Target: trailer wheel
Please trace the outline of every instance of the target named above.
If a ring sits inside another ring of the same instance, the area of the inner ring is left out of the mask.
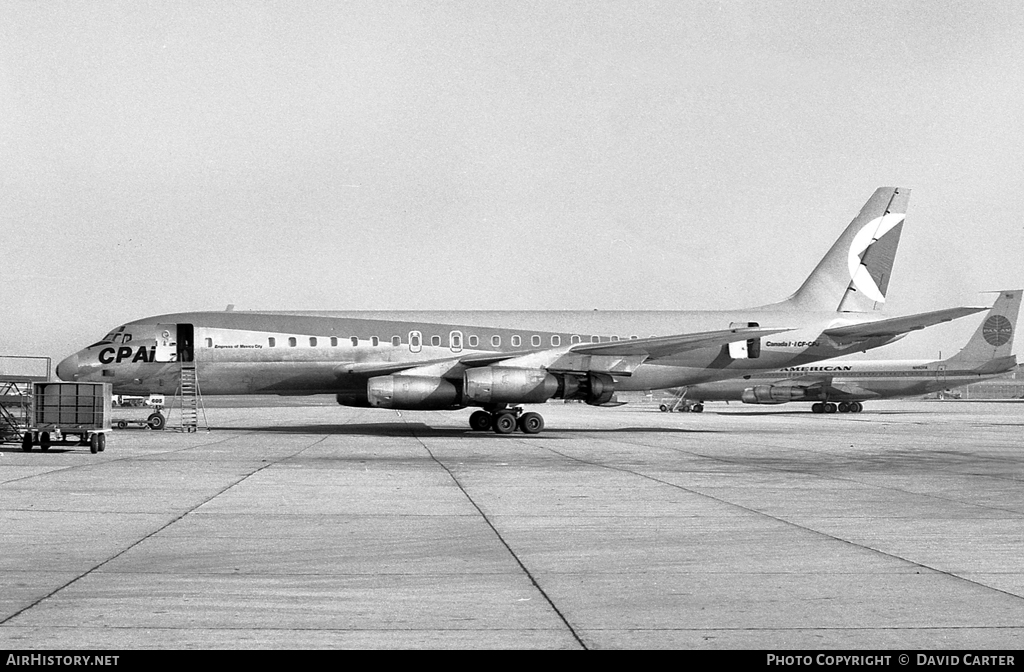
[[[120,429],[124,429],[128,427],[128,422],[123,420],[119,421],[118,421],[116,426]]]
[[[101,434],[92,434],[90,441],[90,449],[91,453],[96,454],[99,450],[99,445]]]
[[[27,452],[31,451],[33,444],[33,438],[31,432],[27,432],[23,435],[21,446],[23,451]]]
[[[39,443],[41,450],[45,452],[49,450],[51,446],[51,440],[49,432],[41,432],[39,439]]]
[[[106,433],[100,433],[99,436],[99,452],[105,452],[106,437]]]
[[[160,430],[164,429],[166,422],[164,417],[161,413],[157,412],[150,415],[147,420],[147,423],[150,428],[154,430]]]

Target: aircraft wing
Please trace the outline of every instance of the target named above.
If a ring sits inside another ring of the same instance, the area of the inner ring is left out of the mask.
[[[989,307],[958,307],[900,317],[836,327],[826,329],[823,334],[838,341],[845,342],[890,336],[896,336],[911,331],[918,330],[989,309]]]
[[[570,347],[569,351],[576,354],[619,357],[640,356],[649,360],[667,357],[691,350],[717,346],[743,340],[765,336],[791,330],[790,328],[759,328],[743,327],[739,328],[667,336],[636,339],[605,343],[578,344]]]
[[[460,365],[463,369],[489,365],[530,354],[537,351],[513,351],[500,353],[473,353],[429,360],[386,362],[348,362],[340,365],[335,369],[336,373],[370,377],[393,374],[414,369],[434,369],[447,371]]]

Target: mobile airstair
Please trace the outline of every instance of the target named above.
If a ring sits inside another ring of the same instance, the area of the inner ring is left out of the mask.
[[[0,356],[0,443],[21,443],[32,421],[32,405],[33,383],[49,381],[51,368],[51,359],[47,357],[13,356]]]

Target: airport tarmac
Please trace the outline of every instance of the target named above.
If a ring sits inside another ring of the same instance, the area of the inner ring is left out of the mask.
[[[1024,645],[1024,403],[891,401],[870,403],[862,414],[813,415],[805,403],[774,407],[709,404],[703,414],[660,413],[654,403],[606,409],[558,402],[541,406],[548,428],[537,436],[470,432],[468,413],[401,412],[337,407],[329,398],[254,402],[207,399],[208,432],[114,430],[103,454],[75,447],[25,453],[13,444],[0,449],[0,649],[344,648],[1019,649]]]

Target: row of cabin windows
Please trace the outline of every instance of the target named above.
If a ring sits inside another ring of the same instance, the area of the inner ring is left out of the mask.
[[[462,348],[462,335],[458,332],[451,332],[449,346],[458,349]],[[411,346],[417,348],[422,345],[422,338],[419,332],[411,332],[409,342]],[[476,335],[470,335],[467,340],[470,348],[478,347],[480,338]],[[551,347],[560,347],[562,339],[560,335],[551,335],[550,340]],[[542,342],[541,335],[531,335],[530,342],[533,347],[540,347]],[[495,335],[490,338],[491,347],[500,347],[502,341],[501,336]],[[511,340],[512,347],[520,347],[522,343],[521,335],[512,335]],[[441,335],[432,335],[429,342],[433,346],[441,346]],[[396,335],[391,338],[392,347],[401,347],[402,341],[400,336]],[[583,342],[581,335],[571,335],[569,344],[578,344]],[[316,337],[308,337],[309,347],[318,347],[320,340]],[[288,337],[287,342],[289,347],[297,347],[299,340],[295,337]],[[329,337],[330,347],[337,347],[339,343],[339,337]],[[277,339],[274,337],[268,337],[268,347],[277,347]],[[369,339],[373,347],[379,346],[380,340],[376,335]],[[349,339],[353,347],[358,347],[360,338],[354,336]],[[605,342],[617,342],[621,338],[617,336],[605,337]],[[602,337],[595,335],[591,337],[591,343],[600,343]],[[213,347],[213,338],[206,338],[206,347]],[[628,340],[637,340],[638,336],[630,336]]]

